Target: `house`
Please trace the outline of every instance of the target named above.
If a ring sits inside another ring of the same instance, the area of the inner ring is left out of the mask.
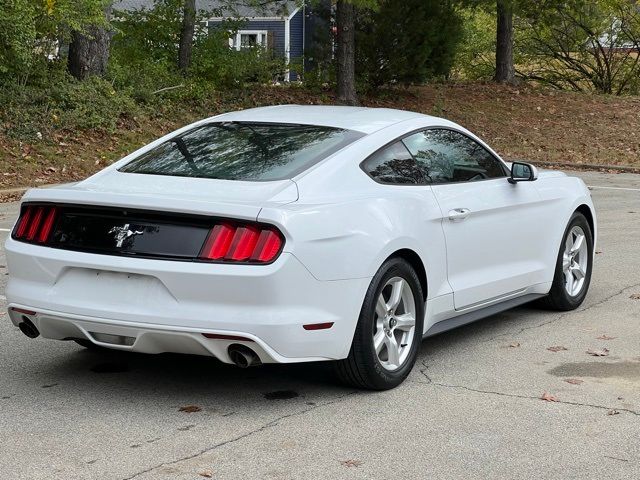
[[[207,0],[196,0],[196,8],[200,15],[212,15],[205,20],[206,26],[210,29],[222,27],[227,20],[242,20],[241,28],[229,38],[229,47],[237,50],[259,46],[272,49],[275,54],[285,58],[287,64],[303,65],[306,72],[312,68],[314,59],[308,53],[314,50],[314,44],[319,36],[315,34],[319,28],[329,31],[328,13],[330,9],[330,1],[281,1],[263,2],[265,6],[251,6],[251,1]],[[154,8],[154,0],[119,0],[112,5],[114,10],[129,11]],[[295,71],[287,70],[284,81],[295,81],[300,76]]]

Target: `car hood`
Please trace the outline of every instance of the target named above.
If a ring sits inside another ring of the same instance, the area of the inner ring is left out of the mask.
[[[61,185],[55,187],[29,190],[22,199],[26,201],[42,201],[91,205],[102,205],[212,215],[227,215],[241,218],[256,219],[261,207],[275,206],[293,202],[299,198],[296,183],[290,180],[252,182],[126,173],[115,170],[106,170],[78,183]]]

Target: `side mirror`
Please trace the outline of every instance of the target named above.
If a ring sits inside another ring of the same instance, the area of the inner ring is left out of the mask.
[[[522,162],[513,162],[511,169],[511,175],[508,179],[509,183],[514,184],[524,181],[533,181],[537,180],[538,176],[538,172],[536,167],[530,164]]]

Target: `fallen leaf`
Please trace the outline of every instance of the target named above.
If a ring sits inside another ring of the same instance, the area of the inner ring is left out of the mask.
[[[602,340],[612,340],[616,338],[616,337],[609,336],[605,334],[601,335],[602,336],[597,337],[597,339]]]
[[[640,300],[640,293],[634,293],[636,294],[632,294],[629,298],[635,300]]]
[[[509,348],[517,348],[521,346],[521,344],[517,342],[514,342],[508,345]]]
[[[609,355],[609,351],[606,347],[601,349],[590,349],[586,351],[587,354],[600,357],[601,356],[607,356]]]
[[[607,415],[613,416],[611,415],[618,415],[620,412],[614,409],[608,410]]]
[[[211,478],[213,475],[213,471],[211,470],[204,470],[198,473],[198,475],[202,477],[209,478]]]
[[[564,380],[567,383],[574,385],[579,385],[583,383],[584,383],[584,381],[580,379],[569,378]]]
[[[596,251],[595,254],[601,254],[604,252],[600,251]]]
[[[202,410],[201,407],[194,405],[190,405],[186,406],[180,407],[179,411],[181,412],[188,413],[193,413],[198,412]]]
[[[552,346],[547,348],[548,351],[555,352],[564,351],[568,350],[566,347],[562,346]]]
[[[540,398],[545,401],[550,402],[557,402],[558,400],[559,399],[555,396],[547,392],[544,392]]]
[[[343,460],[339,462],[344,466],[349,468],[353,467],[357,467],[361,466],[363,462],[358,460],[351,459],[347,460]]]

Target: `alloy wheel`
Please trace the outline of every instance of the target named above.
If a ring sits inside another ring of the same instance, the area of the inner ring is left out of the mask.
[[[579,226],[574,226],[570,231],[566,239],[562,266],[565,279],[565,289],[570,296],[575,297],[580,293],[584,285],[587,272],[589,265],[588,247],[584,230]]]
[[[415,338],[416,306],[412,290],[408,282],[400,277],[393,277],[386,283],[378,297],[375,310],[376,320],[374,324],[373,341],[376,354],[381,365],[387,370],[393,371],[399,369],[404,363],[409,355]]]

